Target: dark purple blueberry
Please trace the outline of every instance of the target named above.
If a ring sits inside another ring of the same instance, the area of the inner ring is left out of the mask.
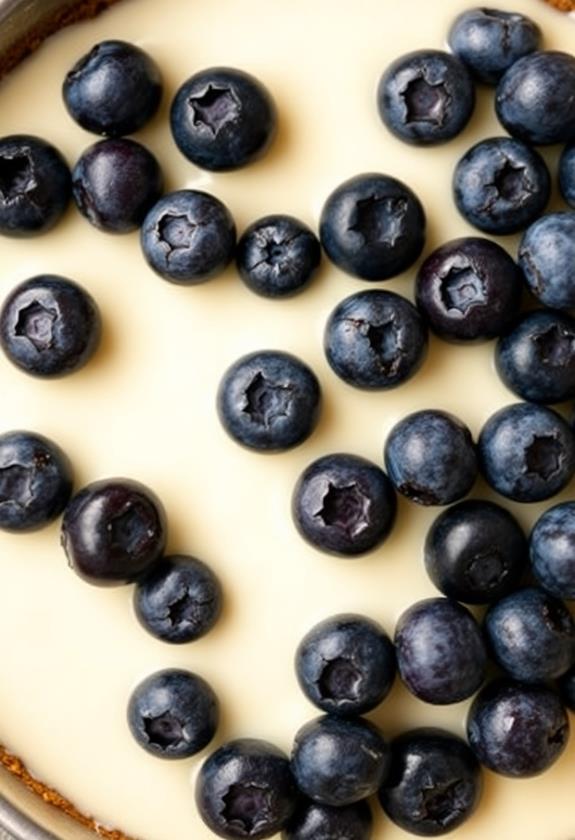
[[[569,735],[569,722],[563,706],[555,693],[543,686],[526,685],[506,679],[495,681],[485,687],[474,700],[469,712],[467,722],[467,732],[469,744],[482,764],[491,770],[502,775],[519,778],[538,775],[547,769],[559,758],[567,743]]]
[[[416,281],[416,302],[433,331],[447,341],[463,342],[491,339],[501,334],[511,323],[519,311],[522,289],[522,276],[516,264],[503,248],[490,240],[478,237],[463,237],[449,242],[435,250],[424,262],[419,270]]]
[[[363,280],[384,280],[399,274],[411,266],[420,255],[425,241],[425,213],[419,200],[412,190],[402,182],[390,176],[374,173],[369,173],[356,176],[344,182],[331,193],[323,207],[320,220],[320,240],[329,258],[342,270]]]
[[[565,201],[571,208],[575,208],[575,143],[571,143],[564,148],[559,161],[559,170],[558,174],[559,180],[559,187],[561,194]]]
[[[571,501],[556,505],[543,513],[536,522],[530,536],[529,548],[532,572],[542,588],[556,597],[569,600],[575,600],[575,502]]]
[[[68,279],[53,275],[43,275],[29,279],[17,286],[5,300],[0,311],[0,343],[4,352],[14,365],[32,375],[45,378],[63,376],[74,372],[86,364],[96,350],[100,339],[101,327],[100,315],[95,301],[82,287]]]
[[[549,213],[543,216],[532,224],[524,234],[519,247],[518,261],[531,292],[545,306],[563,310],[575,307],[575,280],[572,267],[575,263],[575,211]]]
[[[371,290],[354,294],[341,301],[330,316],[324,333],[324,348],[329,364],[336,374],[350,385],[368,389],[385,389],[394,387],[406,381],[416,373],[425,359],[428,343],[426,325],[416,309],[408,300],[392,292]]]
[[[107,40],[97,44],[73,66],[65,78],[63,85],[64,102],[72,118],[85,129],[96,134],[115,137],[133,133],[144,126],[157,111],[162,96],[162,82],[158,66],[147,53],[133,44],[117,40]]]
[[[248,837],[254,840],[270,837],[283,829],[293,813],[298,799],[297,789],[291,773],[288,759],[279,749],[265,741],[245,738],[228,742],[212,753],[201,767],[197,778],[195,794],[197,807],[204,822],[218,836],[231,839]]]
[[[29,237],[44,233],[54,227],[64,214],[71,196],[71,177],[68,165],[59,151],[43,139],[29,135],[12,135],[0,138],[0,234],[15,237]]]
[[[295,665],[299,685],[308,698],[323,711],[344,716],[363,714],[375,708],[388,694],[392,687],[396,671],[395,653],[392,642],[380,625],[365,616],[353,614],[341,614],[326,619],[313,627],[301,641],[296,652]]]
[[[72,500],[64,511],[61,535],[61,541],[70,565],[79,576],[89,583],[102,586],[110,586],[128,583],[144,575],[162,555],[166,539],[166,527],[165,514],[161,503],[149,488],[131,479],[115,478],[97,481],[84,487]]]
[[[571,711],[575,712],[575,665],[559,679],[558,684],[559,694],[562,701]]]
[[[232,68],[216,67],[198,72],[181,85],[172,103],[170,119],[172,133],[177,146],[185,157],[198,166],[211,171],[224,171],[239,168],[260,158],[267,150],[276,135],[277,114],[274,102],[269,92],[260,81],[244,71]]]
[[[345,807],[335,807],[304,800],[298,806],[294,815],[285,828],[282,834],[282,840],[369,840],[372,836],[373,819],[369,803],[364,800]]]
[[[0,434],[0,529],[12,532],[32,531],[47,525],[62,513],[71,496],[73,481],[73,471],[68,457],[58,445],[51,440],[34,432],[18,430]]]
[[[212,740],[217,728],[219,717],[219,706],[217,698],[209,684],[199,676],[186,670],[172,668],[156,672],[145,679],[134,689],[128,704],[128,723],[133,736],[141,747],[157,757],[168,759],[179,759],[188,757],[200,751]]]
[[[447,598],[436,597],[416,602],[401,615],[397,623],[394,640],[399,673],[409,691],[423,701],[438,705],[456,703],[469,697],[476,692],[485,679],[487,656],[480,628],[472,614],[460,604]]]
[[[375,464],[359,456],[338,453],[321,457],[310,464],[301,475],[295,487],[292,499],[292,513],[295,524],[302,537],[315,547],[324,551],[346,557],[358,555],[372,550],[387,537],[394,523],[396,510],[396,499],[392,484],[384,472]]]

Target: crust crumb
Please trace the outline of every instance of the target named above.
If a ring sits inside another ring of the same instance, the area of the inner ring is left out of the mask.
[[[561,11],[566,12],[570,12],[575,11],[575,0],[547,0],[548,3],[556,8]]]

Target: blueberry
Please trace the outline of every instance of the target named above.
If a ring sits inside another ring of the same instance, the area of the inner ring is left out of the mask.
[[[537,24],[527,16],[518,13],[480,7],[466,10],[456,18],[449,31],[448,40],[450,49],[466,66],[474,78],[479,82],[494,86],[509,67],[520,58],[537,50],[541,41],[541,32]]]
[[[318,549],[342,556],[355,556],[372,550],[387,537],[394,523],[396,510],[396,500],[393,487],[387,476],[377,465],[359,456],[340,453],[321,457],[310,464],[301,475],[294,490],[292,501],[292,513],[295,524],[303,538]]]
[[[471,490],[477,475],[477,461],[473,441],[468,428],[454,416],[444,411],[428,409],[416,412],[405,417],[394,426],[389,433],[384,450],[385,465],[391,481],[397,490],[412,501],[422,505],[445,505],[461,499]]]
[[[491,339],[501,334],[511,323],[519,311],[523,283],[521,273],[516,264],[504,249],[488,239],[477,237],[464,237],[450,241],[438,248],[424,261],[417,274],[415,295],[417,304],[433,331],[446,341],[462,342]]]
[[[559,161],[559,185],[560,191],[565,201],[571,208],[575,208],[575,143],[571,143],[564,148]]]
[[[72,467],[67,456],[57,444],[45,437],[33,432],[17,430],[0,435],[0,529],[13,532],[33,531],[48,524],[61,514],[69,500],[72,492],[73,476]]]
[[[375,622],[364,616],[352,614],[340,614],[327,619],[314,626],[301,641],[296,652],[295,663],[297,677],[302,690],[313,703],[325,712],[342,715],[353,715],[362,714],[375,708],[388,694],[395,678],[396,666],[393,644],[383,629]]]
[[[11,362],[29,374],[40,377],[55,377],[69,374],[77,370],[87,363],[97,348],[100,339],[101,325],[98,308],[90,295],[80,286],[68,279],[53,275],[42,275],[30,279],[18,285],[5,300],[0,311],[0,345]]]
[[[390,758],[389,747],[381,732],[372,723],[360,718],[348,719],[325,715],[308,722],[296,733],[291,762],[292,772],[301,791],[316,802],[337,807],[349,806],[375,793],[384,781],[388,771]]]
[[[227,207],[215,197],[205,192],[194,190],[180,190],[166,195],[155,204],[145,217],[141,230],[141,245],[145,258],[153,270],[166,280],[174,283],[191,285],[203,282],[222,271],[232,259],[236,240],[236,230],[234,221]]]
[[[469,744],[482,764],[494,772],[511,777],[527,777],[537,775],[550,767],[559,757],[566,745],[569,735],[569,723],[563,706],[555,693],[543,686],[526,685],[510,680],[497,680],[485,687],[474,700],[468,715],[467,730]]]
[[[318,239],[309,227],[292,216],[275,214],[263,217],[250,225],[239,240],[236,253],[236,261],[240,277],[251,290],[264,297],[277,298],[292,296],[307,286],[319,266],[321,258],[321,247]]]
[[[16,237],[28,237],[44,233],[54,227],[64,214],[71,196],[71,177],[67,163],[56,148],[42,139],[31,135],[11,135],[0,139],[0,234]]]
[[[536,522],[530,536],[529,548],[532,572],[543,589],[556,597],[575,601],[575,502],[571,501],[559,504],[545,511]]]
[[[475,103],[475,90],[469,72],[461,61],[451,54],[436,50],[418,50],[397,58],[386,70],[380,80],[377,92],[377,104],[381,118],[389,130],[403,141],[419,145],[426,145],[443,143],[453,138],[463,130],[472,115]]]
[[[198,72],[181,85],[172,103],[170,116],[172,133],[177,146],[185,157],[198,166],[211,171],[222,171],[236,169],[260,158],[267,150],[275,136],[277,119],[276,108],[271,95],[261,82],[244,71],[232,68],[218,67]]]
[[[166,525],[164,512],[160,502],[150,489],[133,480],[118,478],[101,480],[88,485],[79,492],[65,509],[62,526],[61,539],[69,564],[79,576],[91,584],[109,586],[131,582],[146,573],[162,554],[166,538]]]
[[[558,682],[559,693],[562,701],[571,711],[575,712],[575,665],[561,677]]]
[[[425,239],[425,213],[417,196],[402,182],[390,176],[373,173],[367,173],[356,176],[344,182],[332,192],[324,204],[320,219],[320,240],[329,258],[342,270],[364,280],[384,280],[399,274],[411,266],[419,256],[423,248]]]
[[[524,234],[520,243],[518,260],[530,290],[535,297],[546,306],[559,309],[569,309],[575,307],[575,282],[573,278],[573,265],[575,261],[575,211],[548,213],[532,224]]]
[[[465,741],[444,730],[426,727],[405,732],[391,742],[391,767],[389,775],[379,792],[379,798],[384,811],[391,820],[406,831],[419,836],[439,836],[451,831],[466,821],[478,806],[482,791],[482,777],[479,763]]]
[[[282,829],[291,817],[297,803],[297,791],[286,756],[272,744],[257,739],[238,739],[225,744],[209,756],[201,768],[196,783],[196,802],[202,819],[213,832],[224,838],[241,838],[248,837],[254,840],[270,837]]]
[[[154,565],[148,575],[137,583],[134,593],[134,606],[137,618],[145,629],[157,638],[170,643],[183,643],[195,640],[206,634],[214,625],[220,615],[222,598],[221,586],[216,576],[206,564],[192,557],[180,555],[164,557]]]
[[[162,194],[163,179],[160,167],[154,155],[142,145],[130,139],[104,139],[86,149],[74,167],[72,174],[74,199],[80,212],[98,229],[113,233],[125,233],[137,229],[143,221],[145,216]]]
[[[538,403],[555,403],[575,398],[575,320],[563,313],[549,310],[534,310],[523,315],[512,330],[499,339],[495,353],[495,359],[497,370],[505,385],[522,399]]]
[[[496,95],[496,111],[498,119],[509,134],[533,145],[545,145],[566,142],[575,139],[575,98],[571,95],[575,82],[575,57],[566,53],[555,51],[536,51],[519,59],[507,71],[498,84]]]
[[[372,828],[373,820],[371,810],[367,801],[363,800],[345,807],[335,807],[307,801],[301,803],[282,834],[282,840],[369,840],[372,836]]]
[[[482,231],[496,235],[511,234],[524,229],[542,214],[549,199],[551,186],[549,171],[542,157],[522,141],[506,137],[495,137],[478,142],[460,159],[454,171],[453,182],[454,198],[459,211],[469,223]]]
[[[176,668],[156,672],[145,679],[134,689],[128,704],[128,724],[135,739],[146,751],[161,758],[172,759],[186,758],[199,752],[212,740],[218,724],[219,708],[217,697],[207,682],[196,674]]]
[[[312,433],[318,420],[321,394],[319,382],[310,368],[293,355],[279,351],[259,351],[243,356],[226,371],[220,383],[217,398],[217,408],[220,420],[229,435],[240,444],[252,449],[269,452],[284,451],[301,443]]]
[[[504,407],[491,416],[482,428],[478,443],[480,467],[484,477],[490,486],[505,497],[521,502],[535,502],[550,498],[566,486],[575,472],[575,443],[572,432],[565,420],[555,412],[546,407],[525,403],[518,403]]]
[[[143,127],[157,111],[162,96],[162,85],[160,73],[156,64],[148,54],[133,44],[117,40],[108,40],[97,44],[72,67],[63,83],[63,94],[65,105],[72,118],[85,129],[93,133],[114,137],[130,134]]]
[[[394,639],[399,672],[402,680],[412,694],[425,702],[440,705],[458,702],[471,696],[481,685],[485,677],[487,656],[480,628],[472,614],[460,604],[449,599],[437,597],[416,602],[401,615],[397,623]]]
[[[437,517],[428,532],[425,543],[424,558],[428,575],[441,592],[451,598],[471,604],[484,604],[497,600],[514,589],[520,581],[527,563],[527,540],[519,524],[508,511],[492,502],[476,500],[468,500],[448,508]]]
[[[324,348],[329,364],[336,374],[350,385],[368,389],[385,389],[397,386],[412,377],[419,369],[425,358],[427,350],[427,328],[415,307],[406,299],[392,292],[371,290],[354,294],[339,303],[329,317],[324,336]]]

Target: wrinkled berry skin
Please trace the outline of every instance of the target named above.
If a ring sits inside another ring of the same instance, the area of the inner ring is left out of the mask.
[[[478,237],[463,237],[448,242],[431,253],[420,267],[416,280],[415,296],[417,305],[432,330],[444,340],[456,342],[482,341],[494,338],[506,330],[519,312],[522,289],[522,275],[514,261],[502,247],[487,239]]]
[[[424,727],[403,733],[391,742],[391,767],[389,775],[379,792],[379,800],[387,816],[397,825],[414,835],[431,837],[442,835],[456,828],[468,819],[478,806],[482,791],[482,776],[479,762],[464,740],[440,729]]]
[[[243,356],[227,369],[221,381],[217,396],[217,409],[220,420],[226,431],[235,441],[248,448],[264,452],[275,452],[284,451],[301,443],[313,432],[319,416],[321,395],[319,382],[311,369],[295,356],[281,351],[260,351]]]
[[[532,224],[525,233],[520,243],[518,260],[531,293],[545,306],[562,310],[575,307],[575,284],[573,280],[573,265],[575,261],[575,211],[549,213],[543,216]]]
[[[166,523],[165,514],[160,502],[150,489],[133,480],[121,478],[99,480],[84,487],[72,500],[65,510],[62,524],[61,541],[70,565],[78,575],[88,583],[101,586],[111,586],[131,582],[145,574],[163,553],[166,537]]]
[[[386,633],[378,624],[365,616],[352,614],[340,614],[324,620],[312,628],[301,641],[296,651],[295,666],[299,685],[310,701],[325,712],[345,716],[362,714],[375,708],[387,695],[392,687],[396,671],[395,655],[393,645]]]
[[[575,443],[571,429],[562,417],[549,408],[527,403],[517,403],[505,407],[494,413],[483,426],[478,441],[478,450],[481,472],[490,486],[506,498],[521,502],[535,502],[550,498],[566,486],[575,472]]]
[[[31,135],[13,135],[0,138],[0,234],[15,237],[29,237],[45,233],[54,227],[64,214],[71,196],[71,175],[67,164],[60,152],[53,146],[42,139]]]
[[[445,510],[435,519],[426,537],[424,555],[426,570],[432,581],[443,594],[458,601],[471,604],[486,604],[497,600],[516,588],[522,578],[527,562],[528,551],[527,540],[519,524],[509,512],[495,503],[481,500],[466,500]]]
[[[68,457],[58,445],[49,439],[34,432],[18,430],[0,434],[0,529],[14,533],[34,531],[47,525],[62,513],[71,496],[73,481],[73,470]]]
[[[294,812],[298,798],[298,794],[287,757],[273,745],[264,741],[246,738],[228,742],[212,753],[201,767],[196,781],[195,798],[200,815],[207,826],[217,835],[224,838],[243,838],[247,836],[256,840],[273,836],[284,827]]]
[[[117,40],[109,40],[98,43],[74,65],[65,78],[63,85],[63,99],[71,117],[85,129],[93,133],[111,137],[118,137],[135,132],[146,124],[157,111],[162,96],[162,83],[158,66],[148,54],[133,44]]]
[[[558,684],[559,694],[562,701],[571,711],[575,712],[575,665],[559,679]]]
[[[369,840],[372,836],[372,829],[373,819],[370,807],[367,801],[363,800],[348,806],[338,808],[309,801],[301,802],[282,834],[282,840],[333,840]]]
[[[380,290],[371,290],[351,295],[339,303],[328,319],[324,336],[324,348],[327,359],[334,372],[347,383],[356,387],[374,390],[392,388],[408,380],[418,371],[426,356],[428,344],[427,328],[416,308],[406,299],[394,293]]]
[[[14,365],[31,375],[44,378],[67,375],[76,371],[85,365],[96,351],[101,336],[101,321],[96,302],[81,286],[65,278],[53,275],[42,275],[30,279],[18,285],[5,300],[0,311],[0,343],[4,352]]]
[[[520,778],[538,775],[552,765],[559,757],[565,748],[569,735],[569,722],[563,706],[555,693],[542,686],[521,684],[512,680],[502,679],[490,683],[475,698],[468,713],[467,726],[468,742],[481,763],[491,770],[505,776]]]
[[[470,612],[460,604],[447,598],[436,597],[417,601],[401,615],[397,623],[394,640],[399,674],[409,691],[423,701],[437,705],[443,705],[458,702],[471,696],[484,683],[487,655],[479,626]]]
[[[344,182],[331,193],[324,205],[320,219],[320,240],[329,258],[341,269],[351,275],[367,281],[385,280],[399,274],[413,264],[422,251],[425,240],[425,213],[419,200],[410,188],[400,181],[390,176],[374,173],[368,173],[356,176]]]
[[[296,527],[303,538],[318,549],[344,557],[351,557],[371,551],[387,537],[394,523],[396,510],[396,499],[392,484],[384,472],[374,463],[358,456],[341,453],[321,457],[307,466],[298,480],[292,498],[292,514]]]
[[[575,82],[575,57],[567,53],[555,51],[536,51],[516,61],[500,80],[496,92],[496,115],[509,134],[532,145],[546,145],[569,142],[575,138],[575,98],[571,95]]]
[[[196,674],[180,669],[165,669],[149,676],[134,689],[128,704],[128,724],[133,736],[141,747],[157,757],[168,759],[179,759],[188,757],[200,751],[212,740],[217,728],[219,717],[219,704],[216,696],[207,682]]]
[[[384,781],[389,768],[390,754],[389,747],[381,732],[373,724],[361,718],[347,719],[326,715],[308,722],[296,733],[291,760],[291,768],[299,788],[304,794],[320,804],[342,807],[353,804],[375,793]]]
[[[277,116],[275,104],[269,92],[260,81],[247,73],[237,69],[218,67],[201,71],[188,79],[178,90],[171,106],[170,120],[172,133],[177,146],[184,156],[199,167],[212,171],[223,171],[236,169],[257,160],[267,151],[276,133]]]
[[[575,502],[564,502],[545,511],[536,522],[530,536],[529,549],[532,572],[542,588],[556,597],[569,600],[575,600]]]
[[[468,123],[475,105],[475,89],[467,68],[458,58],[448,53],[436,50],[418,50],[399,57],[387,68],[380,80],[377,92],[377,105],[381,119],[390,131],[403,141],[417,145],[429,145],[443,143],[457,136]]]
[[[467,10],[459,15],[451,26],[448,36],[448,44],[453,53],[464,63],[475,80],[488,85],[495,85],[510,66],[520,58],[537,50],[541,42],[541,32],[536,22],[521,14],[482,7]]]
[[[145,217],[141,229],[141,245],[144,256],[151,268],[164,279],[177,284],[192,285],[203,282],[222,272],[232,259],[236,241],[236,230],[234,220],[225,205],[215,197],[205,192],[193,190],[180,190],[166,195],[155,204]]]
[[[397,491],[412,501],[422,505],[446,505],[463,498],[471,489],[477,476],[477,460],[471,434],[466,426],[451,414],[437,410],[422,410],[406,416],[393,427],[389,433],[384,450],[385,465],[390,479]]]
[[[149,574],[137,583],[134,593],[134,607],[137,618],[145,629],[157,638],[169,643],[180,644],[196,640],[207,633],[215,624],[221,612],[222,592],[219,581],[211,569],[204,563],[192,557],[180,555],[161,558],[152,568]]]
[[[565,201],[571,208],[575,208],[575,143],[571,143],[565,147],[560,157],[559,162],[558,176],[559,180],[559,187],[561,194]]]

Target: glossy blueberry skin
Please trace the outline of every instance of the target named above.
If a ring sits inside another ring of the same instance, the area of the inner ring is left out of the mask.
[[[169,643],[178,644],[194,641],[204,635],[214,626],[221,612],[222,592],[218,578],[206,564],[195,558],[183,555],[173,555],[161,559],[152,568],[148,575],[137,583],[134,593],[134,607],[137,618],[145,629],[157,638]]]
[[[566,486],[575,472],[575,443],[571,429],[562,417],[547,407],[526,403],[517,403],[505,407],[494,413],[483,426],[478,441],[478,452],[481,472],[490,486],[506,498],[521,502],[536,502],[550,498]]]
[[[475,481],[478,469],[474,443],[468,428],[454,416],[444,411],[430,409],[416,412],[406,416],[391,429],[387,438],[384,450],[385,465],[390,479],[397,491],[412,501],[422,505],[445,505],[459,500],[469,492]]]
[[[93,133],[111,137],[118,137],[132,133],[143,127],[157,111],[162,95],[162,82],[158,66],[148,54],[133,44],[117,40],[107,40],[97,44],[73,66],[65,78],[62,91],[65,105],[71,117],[85,129]]]
[[[180,190],[166,195],[157,202],[146,215],[141,228],[141,245],[144,256],[151,268],[164,279],[177,284],[192,285],[206,281],[223,271],[233,257],[236,241],[236,230],[234,220],[225,205],[215,197],[205,192],[194,190]]]
[[[519,584],[527,565],[528,549],[527,540],[519,524],[509,512],[495,503],[479,500],[466,500],[447,509],[436,518],[428,532],[425,543],[424,554],[425,567],[430,578],[443,594],[458,601],[471,604],[486,604],[497,600],[511,591]]]
[[[454,171],[453,182],[454,199],[460,214],[479,230],[496,235],[505,235],[523,230],[543,213],[550,196],[551,180],[546,164],[539,154],[521,141],[506,137],[495,137],[477,143],[460,159]]]
[[[101,586],[114,586],[134,581],[145,574],[163,553],[166,539],[166,517],[160,501],[150,489],[132,479],[114,478],[94,482],[86,486],[74,497],[64,511],[61,534],[61,542],[71,567],[86,582]]]
[[[559,679],[558,684],[559,693],[561,700],[566,707],[575,713],[575,665]]]
[[[373,390],[393,388],[408,380],[418,371],[426,356],[428,344],[427,327],[415,307],[406,299],[395,293],[379,290],[370,290],[351,295],[339,303],[329,317],[324,334],[324,352],[333,371],[347,383],[356,387]]]
[[[325,715],[308,722],[296,734],[291,759],[291,767],[299,789],[308,797],[321,804],[342,807],[353,804],[375,793],[384,781],[389,769],[390,755],[389,746],[379,729],[363,718],[347,719],[329,715]]]
[[[575,307],[575,283],[573,279],[573,265],[575,261],[575,211],[547,213],[532,224],[524,234],[519,247],[518,261],[531,292],[545,306],[562,310]]]
[[[420,267],[416,280],[415,296],[417,305],[432,330],[444,340],[455,342],[481,341],[494,338],[507,329],[519,311],[523,286],[521,273],[516,264],[503,248],[490,240],[480,237],[463,237],[448,242],[431,253]]]
[[[14,533],[34,531],[48,524],[61,514],[70,499],[73,483],[73,470],[68,457],[54,441],[34,432],[19,430],[0,434],[0,529]]]
[[[365,616],[353,614],[340,614],[324,620],[312,628],[301,641],[296,651],[295,662],[296,673],[300,687],[309,700],[325,712],[345,716],[362,714],[371,710],[382,702],[391,689],[396,674],[396,664],[393,644],[381,626]]]
[[[363,800],[348,806],[339,808],[304,800],[298,807],[294,815],[287,825],[282,834],[282,840],[329,840],[371,840],[373,819],[370,807],[367,801]]]
[[[323,551],[345,557],[351,557],[371,551],[387,537],[393,526],[396,512],[396,499],[393,487],[385,473],[374,463],[358,456],[340,453],[321,457],[310,464],[302,473],[295,487],[292,499],[292,514],[296,527],[303,538],[315,547]]]
[[[323,247],[331,261],[341,269],[351,275],[367,281],[385,280],[403,272],[417,260],[424,246],[426,221],[423,207],[414,192],[402,182],[390,176],[374,173],[367,173],[353,177],[339,185],[328,197],[323,207],[320,219],[320,239]]]
[[[453,53],[464,63],[475,80],[488,85],[495,85],[510,66],[520,58],[537,50],[541,42],[541,32],[537,24],[527,16],[514,12],[507,12],[495,9],[481,7],[467,10],[459,15],[451,26],[448,36],[448,44]]]
[[[569,142],[575,138],[575,100],[572,95],[572,90],[575,85],[575,56],[557,51],[536,51],[516,61],[504,75],[497,86],[495,107],[498,119],[509,134],[532,145],[546,145]]]
[[[475,105],[475,89],[467,68],[457,57],[439,50],[418,50],[399,57],[386,69],[379,82],[377,93],[377,105],[381,119],[390,131],[403,141],[417,145],[429,145],[443,143],[457,136],[468,123]]]
[[[95,301],[81,286],[65,278],[53,275],[42,275],[30,279],[18,285],[4,301],[0,310],[0,345],[11,362],[26,373],[43,378],[64,376],[76,371],[85,365],[96,351],[101,335],[101,319]]]
[[[129,701],[127,714],[129,727],[138,744],[148,752],[158,757],[168,759],[179,759],[191,756],[202,750],[212,739],[216,731],[219,719],[219,706],[217,698],[209,684],[199,676],[186,670],[172,668],[156,672],[145,679],[134,689]]]
[[[294,812],[299,797],[287,757],[273,745],[261,740],[244,738],[228,742],[212,753],[201,767],[196,781],[195,798],[200,815],[207,826],[217,835],[224,838],[251,838],[255,840],[270,837],[280,831],[286,824]]]
[[[234,68],[216,67],[198,72],[181,85],[172,103],[170,117],[171,130],[177,146],[184,156],[199,167],[212,171],[223,171],[236,169],[257,160],[265,153],[276,135],[277,119],[276,107],[270,93],[260,81],[246,72]]]
[[[559,160],[559,167],[558,171],[559,187],[561,194],[565,201],[570,207],[575,208],[575,143],[571,143],[564,148]]]
[[[447,598],[436,597],[422,600],[415,603],[402,614],[397,622],[394,640],[399,673],[408,690],[421,700],[436,705],[443,705],[458,702],[471,696],[484,682],[487,656],[480,628],[472,614],[460,604]]]
[[[551,766],[559,757],[565,748],[569,735],[569,722],[563,706],[555,693],[543,686],[521,684],[512,680],[502,679],[488,684],[473,701],[467,718],[467,734],[469,743],[481,763],[491,770],[505,776],[520,778],[538,775]]]
[[[532,572],[542,588],[556,597],[569,600],[575,600],[575,502],[564,502],[545,511],[536,522],[530,536],[529,549]]]
[[[70,171],[64,158],[56,148],[41,138],[30,135],[12,135],[0,138],[0,234],[13,237],[31,237],[47,232],[59,222],[67,207],[71,196],[71,180]]]
[[[389,775],[379,792],[379,800],[388,817],[406,831],[419,836],[437,836],[445,834],[465,822],[478,806],[482,791],[482,775],[479,763],[465,741],[441,729],[422,727],[404,733],[391,742],[391,767]]]
[[[496,368],[505,385],[523,400],[538,403],[555,403],[575,398],[575,320],[563,312],[547,310],[534,310],[523,315],[512,330],[499,339],[495,353]]]

